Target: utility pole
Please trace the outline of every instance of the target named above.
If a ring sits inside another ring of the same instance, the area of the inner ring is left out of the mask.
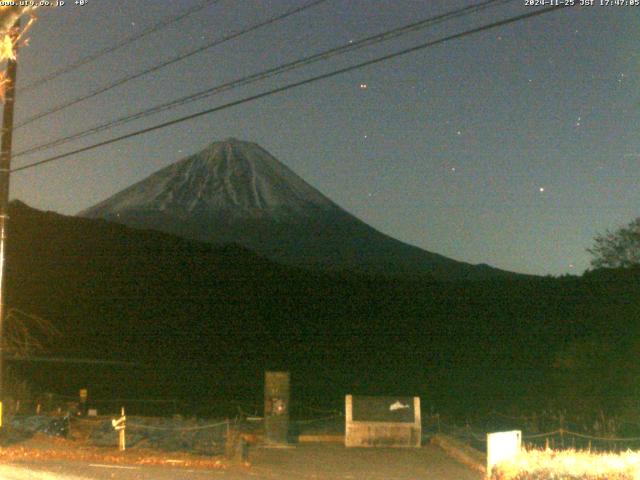
[[[17,73],[17,59],[8,59],[7,63],[5,96],[0,144],[0,427],[3,427],[3,400],[5,395],[3,379],[4,375],[4,364],[3,360],[4,352],[4,337],[3,332],[6,315],[6,290],[5,269],[6,239],[7,235],[6,231],[9,209],[9,187],[12,147],[12,141],[16,79]],[[9,35],[14,45],[14,57],[17,53],[17,42],[20,25],[19,17]]]

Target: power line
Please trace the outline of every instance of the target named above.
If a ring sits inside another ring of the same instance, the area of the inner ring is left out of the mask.
[[[12,169],[12,173],[32,168],[104,146],[184,122],[196,118],[223,110],[302,86],[379,63],[456,39],[463,38],[467,36],[513,23],[537,17],[550,12],[566,8],[568,5],[548,7],[498,21],[425,43],[340,69],[286,85],[202,111],[123,135],[91,145]]]
[[[14,130],[20,128],[49,115],[59,112],[69,107],[86,100],[90,99],[124,84],[186,59],[192,56],[261,28],[272,24],[325,2],[329,0],[315,0],[305,5],[288,10],[286,12],[250,26],[241,30],[227,35],[212,42],[184,53],[162,62],[140,72],[123,77],[106,86],[35,115],[26,119],[15,126]]]
[[[167,17],[156,24],[111,46],[105,48],[58,69],[43,77],[19,89],[20,93],[28,91],[82,66],[92,62],[105,55],[114,52],[127,45],[178,22],[187,17],[208,7],[209,5],[218,3],[222,0],[205,0],[204,2],[176,16]]]
[[[203,91],[161,104],[146,110],[122,117],[58,139],[39,144],[14,154],[15,158],[51,148],[106,130],[167,110],[207,98],[217,94],[262,80],[299,68],[362,48],[395,38],[451,19],[468,15],[498,4],[508,3],[515,0],[487,0],[482,3],[451,11],[362,39],[356,42],[351,42],[290,62],[244,77],[211,87]]]

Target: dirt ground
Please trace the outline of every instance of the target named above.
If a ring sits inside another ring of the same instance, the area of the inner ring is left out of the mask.
[[[418,480],[481,480],[482,475],[467,468],[451,459],[437,447],[428,445],[420,449],[346,449],[342,445],[299,445],[292,448],[252,448],[250,452],[251,466],[235,465],[212,469],[180,466],[136,465],[129,466],[65,460],[32,461],[25,457],[13,465],[0,465],[0,474],[5,478],[13,480],[104,480],[116,478],[120,480],[190,480],[202,478],[218,478],[228,480],[288,480],[292,479],[311,480]]]
[[[346,448],[340,445],[320,444],[316,445],[298,445],[292,448],[284,448],[280,449],[255,447],[249,450],[249,458],[251,465],[250,471],[255,477],[263,479],[287,479],[291,478],[323,480],[334,479],[359,480],[411,480],[422,479],[445,480],[478,480],[484,477],[481,473],[475,472],[451,459],[438,447],[427,445],[419,449],[365,448]]]
[[[67,439],[47,436],[42,434],[36,434],[32,438],[0,447],[0,464],[14,464],[23,462],[35,465],[39,463],[54,462],[72,462],[101,463],[117,465],[150,465],[165,466],[180,465],[192,468],[218,469],[224,467],[225,461],[223,457],[202,456],[181,452],[165,452],[142,447],[128,449],[124,452],[120,452],[114,447],[98,447],[90,446],[84,439],[72,438]]]

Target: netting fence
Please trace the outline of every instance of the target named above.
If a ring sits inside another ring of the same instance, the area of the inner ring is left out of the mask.
[[[579,419],[570,420],[563,414],[547,412],[526,416],[505,415],[499,412],[491,412],[483,418],[461,424],[444,421],[438,416],[427,417],[427,435],[435,433],[443,433],[466,443],[481,451],[486,452],[486,433],[514,430],[522,431],[523,445],[527,448],[546,448],[558,450],[571,449],[601,452],[619,452],[629,450],[640,450],[640,423],[636,423],[633,419],[607,418],[602,414],[590,422]]]
[[[186,418],[174,413],[180,409],[180,401],[172,399],[91,399],[91,404],[102,416],[90,418],[78,410],[78,397],[57,395],[48,395],[35,402],[17,404],[10,418],[11,426],[22,431],[62,435],[85,422],[91,430],[90,441],[97,446],[117,446],[117,434],[110,421],[123,404],[127,408],[127,445],[131,447],[140,446],[169,451],[187,451],[200,454],[213,455],[223,453],[231,435],[258,434],[263,430],[262,405],[251,401],[227,400],[225,418]],[[486,433],[520,429],[525,447],[590,450],[601,452],[616,452],[628,450],[640,450],[640,418],[607,416],[603,412],[590,418],[571,417],[564,412],[545,411],[527,415],[513,415],[495,411],[461,422],[437,414],[422,412],[423,444],[435,433],[444,433],[468,444],[481,451],[486,451]],[[292,441],[303,435],[344,435],[345,429],[344,411],[340,409],[309,407],[298,404],[290,422],[290,437]],[[137,415],[139,411],[157,412],[156,415]]]
[[[203,455],[220,455],[224,453],[230,430],[236,426],[236,421],[227,419],[218,421],[198,419],[127,417],[126,426],[126,439],[128,448],[142,446],[158,450],[175,452],[180,451]],[[99,423],[92,431],[90,437],[92,445],[109,447],[118,445],[118,434],[115,430],[110,419]],[[73,422],[84,421],[76,418]]]

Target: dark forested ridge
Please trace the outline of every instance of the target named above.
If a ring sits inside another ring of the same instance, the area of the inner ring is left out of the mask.
[[[477,409],[518,407],[524,409],[581,405],[582,409],[627,408],[628,400],[640,392],[640,370],[635,361],[640,352],[640,272],[636,269],[591,272],[581,277],[496,279],[479,282],[438,282],[427,276],[397,277],[365,274],[313,272],[275,264],[237,245],[217,247],[151,231],[141,231],[103,221],[41,212],[14,201],[11,212],[7,274],[10,305],[53,321],[63,335],[49,341],[50,355],[120,360],[140,363],[134,368],[18,362],[15,367],[30,378],[36,388],[69,394],[87,383],[98,396],[154,396],[186,399],[210,407],[235,398],[260,399],[263,370],[277,367],[292,371],[294,401],[317,405],[340,404],[345,393],[419,394],[427,406],[456,413]]]

